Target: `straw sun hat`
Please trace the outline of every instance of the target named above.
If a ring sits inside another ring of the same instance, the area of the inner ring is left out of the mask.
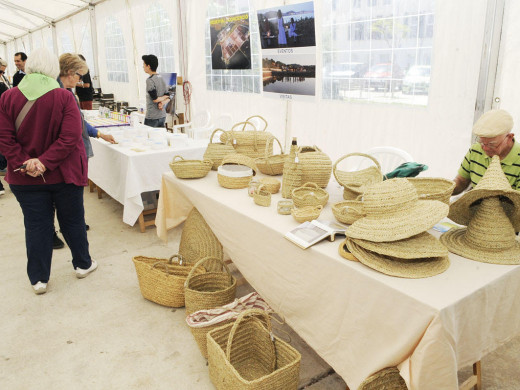
[[[490,164],[479,183],[471,190],[467,192],[461,197],[451,204],[448,217],[455,222],[462,225],[468,225],[474,214],[480,200],[489,197],[497,197],[506,198],[510,201],[503,200],[502,205],[507,211],[514,228],[518,231],[520,230],[520,191],[512,189],[504,173],[501,168],[499,156],[495,155],[492,159]]]
[[[483,199],[469,223],[467,228],[462,228],[452,229],[442,235],[440,239],[443,244],[447,246],[450,251],[466,258],[482,262],[497,264],[520,264],[520,242],[516,240],[515,230],[502,206],[498,196]]]
[[[448,205],[436,200],[419,200],[415,187],[406,178],[396,178],[372,185],[367,188],[363,196],[363,212],[365,216],[352,224],[346,231],[347,237],[377,242],[398,241],[422,233],[434,226],[438,221],[447,216],[449,210]]]

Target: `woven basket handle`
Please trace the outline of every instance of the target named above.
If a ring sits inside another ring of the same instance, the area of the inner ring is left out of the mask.
[[[253,123],[246,120],[246,121],[236,123],[231,129],[230,131],[233,138],[235,138],[233,134],[235,128],[241,125],[243,125],[241,131],[245,131],[245,128],[247,124],[249,124],[253,127],[254,131],[253,133],[254,141],[254,150],[256,151],[258,150],[257,137],[257,131],[256,127]]]
[[[212,142],[216,132],[219,131],[220,131],[226,135],[225,142],[223,143],[228,144],[230,140],[227,136],[227,132],[224,130],[220,128],[216,128],[212,133],[210,137],[210,142],[208,143],[214,143]]]
[[[248,118],[247,118],[242,129],[243,131],[245,128],[245,123],[249,122],[249,120],[253,118],[257,118],[261,119],[264,123],[264,128],[261,130],[258,131],[265,131],[267,129],[268,125],[268,123],[266,119],[259,115],[254,115]]]
[[[232,277],[231,273],[230,271],[226,264],[220,259],[216,257],[209,256],[201,259],[193,266],[188,275],[184,284],[185,288],[187,288],[192,277],[195,272],[196,269],[209,260],[217,260],[221,265],[223,270],[228,273],[231,283]]]
[[[261,190],[263,190],[265,188],[264,184],[260,184],[255,190],[256,195],[257,194],[260,194]]]
[[[266,142],[265,152],[265,156],[266,158],[270,157],[269,152],[269,147],[272,141],[273,145],[274,143],[275,139],[280,148],[280,154],[284,155],[282,154],[284,153],[283,148],[280,142],[277,138],[273,136],[271,140],[271,141]]]
[[[174,258],[176,258],[179,260],[175,261],[176,264],[183,265],[184,261],[183,256],[179,254],[175,254],[171,256],[168,261],[168,264],[174,264]]]
[[[341,213],[342,215],[346,215],[348,211],[349,208],[353,210],[360,215],[364,216],[365,215],[363,212],[362,205],[352,206],[347,205],[342,208]]]
[[[274,336],[272,332],[270,317],[266,311],[258,309],[249,309],[242,312],[237,318],[230,331],[226,347],[226,357],[228,361],[230,361],[231,349],[235,333],[245,317],[250,317],[255,316],[259,317],[266,324],[266,328],[270,335],[273,360],[271,369],[274,370],[276,363],[276,352],[274,346]]]
[[[201,161],[203,162],[202,163],[205,165],[213,166],[213,161],[210,159],[205,159]]]
[[[178,155],[177,155],[173,158],[172,162],[176,162],[176,159],[179,158],[180,158],[181,161],[184,161],[184,158],[182,156]]]
[[[316,189],[320,189],[320,187],[316,184],[312,182],[308,182],[304,184],[299,188],[305,188],[303,187],[307,188]]]
[[[352,153],[345,155],[337,160],[334,164],[333,168],[333,172],[334,176],[337,182],[341,184],[339,180],[340,180],[337,176],[336,171],[338,163],[345,159],[349,157],[356,156],[365,157],[371,159],[375,164],[377,168],[381,171],[381,168],[380,164],[377,159],[374,158],[374,157],[367,154],[361,153]]]

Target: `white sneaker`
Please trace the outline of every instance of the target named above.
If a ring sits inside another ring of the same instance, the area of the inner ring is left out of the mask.
[[[0,190],[0,196],[5,195],[5,190]]]
[[[87,269],[76,268],[75,270],[76,274],[76,277],[81,279],[86,277],[91,273],[96,270],[98,266],[96,261],[92,259],[92,261],[91,266]]]
[[[39,295],[42,294],[46,293],[47,289],[47,283],[44,283],[40,281],[38,282],[32,286],[34,290],[35,294]]]

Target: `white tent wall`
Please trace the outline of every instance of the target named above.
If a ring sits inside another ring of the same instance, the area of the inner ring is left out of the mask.
[[[297,101],[287,102],[253,94],[215,92],[206,90],[204,38],[208,0],[195,2],[187,2],[189,73],[189,80],[193,86],[192,109],[193,113],[206,109],[215,117],[222,113],[230,113],[235,120],[241,120],[252,114],[260,114],[268,120],[270,130],[282,139],[287,118],[289,136],[297,136],[301,145],[317,145],[329,154],[333,160],[347,153],[367,150],[371,147],[385,145],[395,146],[408,151],[416,161],[427,164],[430,168],[424,174],[453,178],[470,144],[486,14],[486,1],[461,0],[454,2],[447,0],[437,0],[435,10],[434,43],[431,85],[428,107],[403,106],[388,104],[365,104],[320,100],[321,86],[320,72],[317,72],[317,99],[310,103]],[[318,70],[321,63],[319,46],[321,41],[320,9],[323,1],[315,0],[317,45],[317,64]],[[258,0],[255,9],[267,8],[280,3],[276,1]],[[290,4],[300,1],[286,1]]]

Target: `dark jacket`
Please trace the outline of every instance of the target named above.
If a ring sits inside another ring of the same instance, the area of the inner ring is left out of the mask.
[[[19,70],[14,74],[13,79],[13,87],[16,87],[21,81],[25,75],[25,73],[23,73]]]

